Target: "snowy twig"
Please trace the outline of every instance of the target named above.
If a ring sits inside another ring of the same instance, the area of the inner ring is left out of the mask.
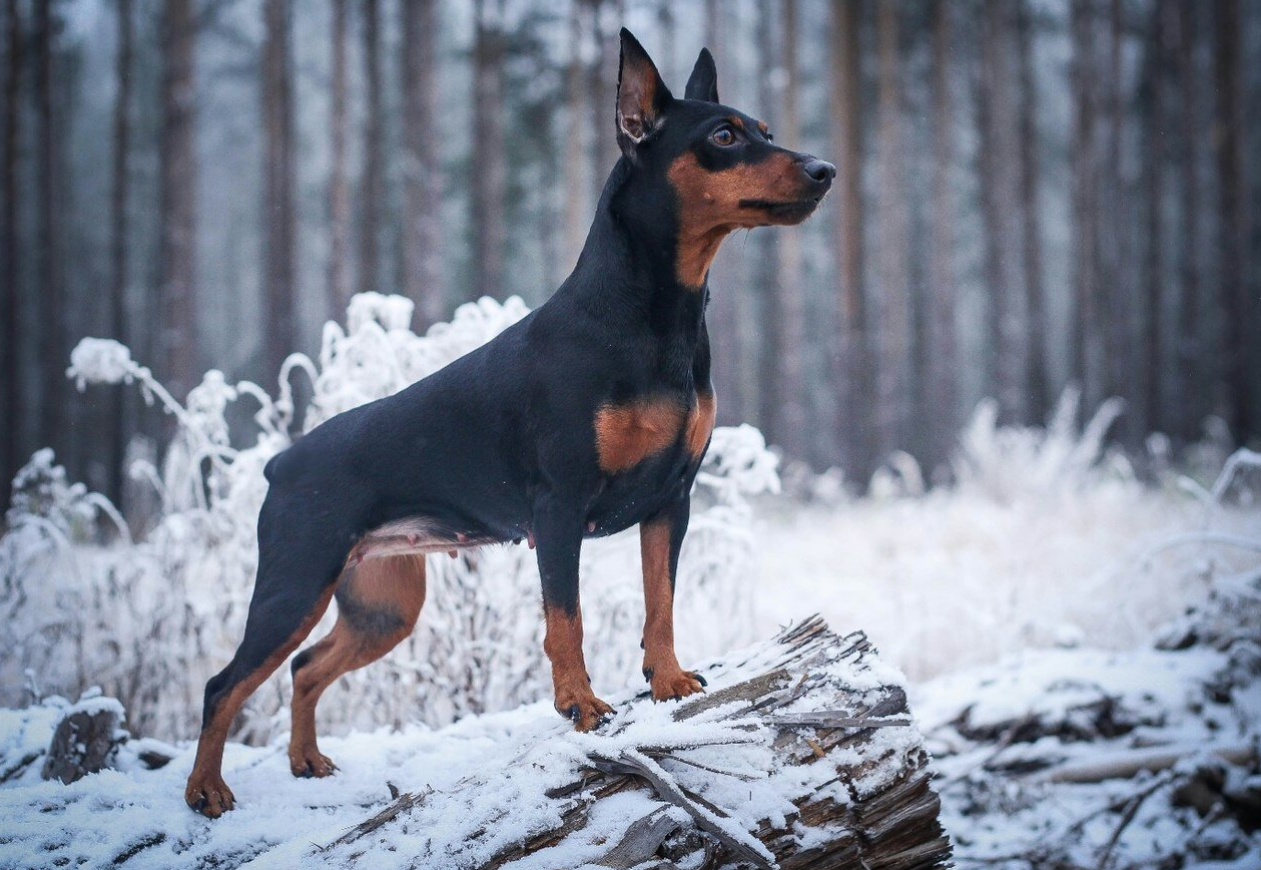
[[[636,749],[626,749],[615,757],[604,757],[605,762],[623,768],[650,783],[659,797],[685,810],[695,821],[698,827],[712,835],[732,852],[760,867],[777,867],[774,857],[760,841],[750,835],[712,805],[704,806],[688,797],[672,777],[651,758]]]
[[[1128,803],[1120,821],[1114,830],[1100,857],[1098,867],[1102,870],[1106,870],[1114,850],[1123,832],[1133,820],[1142,804],[1155,793],[1169,784],[1172,780],[1172,776],[1161,776],[1146,788],[1130,796]]]
[[[1087,783],[1132,777],[1141,771],[1158,772],[1172,767],[1184,758],[1205,754],[1216,756],[1234,764],[1249,764],[1257,757],[1256,747],[1251,740],[1233,743],[1172,745],[1125,751],[1083,761],[1065,763],[1043,771],[1033,777],[1033,781]]]

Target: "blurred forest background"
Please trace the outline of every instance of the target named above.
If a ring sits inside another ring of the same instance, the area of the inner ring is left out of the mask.
[[[368,289],[411,296],[422,328],[481,295],[543,303],[576,261],[599,190],[616,157],[613,112],[619,26],[632,28],[678,94],[702,43],[715,51],[723,100],[770,122],[778,141],[837,163],[837,186],[817,217],[797,230],[758,230],[731,238],[712,272],[711,318],[720,422],[752,421],[788,453],[820,469],[836,465],[859,487],[893,450],[909,451],[929,470],[942,468],[961,425],[981,397],[996,397],[1003,422],[1039,424],[1067,384],[1081,385],[1087,409],[1114,394],[1127,400],[1117,437],[1137,449],[1151,431],[1166,433],[1175,449],[1197,439],[1210,418],[1240,443],[1261,433],[1261,4],[1247,0],[766,0],[473,0],[4,0],[0,28],[0,415],[0,474],[6,482],[37,446],[52,445],[72,476],[117,499],[125,450],[155,450],[165,424],[127,391],[98,389],[78,398],[64,375],[70,348],[84,334],[119,338],[181,398],[209,366],[271,389],[287,352],[317,350],[322,322],[342,316],[349,295]]]

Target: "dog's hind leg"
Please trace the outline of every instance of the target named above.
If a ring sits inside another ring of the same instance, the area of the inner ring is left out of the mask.
[[[343,674],[366,665],[382,657],[410,634],[414,627],[425,598],[425,559],[422,554],[367,559],[345,570],[337,586],[338,620],[328,635],[293,659],[292,731],[289,752],[292,774],[302,777],[325,777],[334,771],[336,765],[319,751],[316,738],[315,711],[321,694]]]
[[[259,521],[260,555],[259,568],[242,641],[229,665],[206,684],[202,726],[195,762],[186,787],[186,800],[190,807],[213,819],[234,807],[235,798],[222,779],[221,769],[224,746],[232,721],[247,699],[301,643],[326,611],[348,545],[339,544],[340,535],[325,528],[287,525],[295,513],[279,509],[269,497]]]

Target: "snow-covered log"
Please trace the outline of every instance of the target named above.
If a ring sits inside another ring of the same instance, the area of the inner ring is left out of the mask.
[[[401,794],[390,806],[323,846],[318,856],[326,866],[376,866],[385,856],[413,867],[551,867],[703,867],[860,868],[904,870],[945,866],[951,848],[938,822],[939,801],[931,786],[926,754],[909,715],[900,673],[882,665],[863,633],[838,636],[817,616],[781,632],[772,642],[727,657],[704,668],[710,691],[680,703],[654,707],[646,692],[620,701],[618,715],[603,731],[565,741],[565,748],[534,746],[508,767],[476,772],[450,787]]]
[[[42,777],[46,780],[56,779],[63,783],[72,783],[89,774],[96,773],[106,768],[126,735],[122,728],[124,713],[122,706],[114,699],[90,694],[77,704],[66,708],[56,728],[44,762]]]

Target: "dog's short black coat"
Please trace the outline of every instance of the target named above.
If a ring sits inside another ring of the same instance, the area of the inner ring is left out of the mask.
[[[616,132],[623,154],[608,179],[576,268],[549,301],[493,340],[395,395],[336,416],[304,436],[265,467],[270,487],[259,520],[259,568],[243,641],[230,665],[207,684],[201,743],[187,795],[190,804],[212,817],[234,805],[218,773],[226,727],[247,695],[305,637],[336,588],[347,647],[372,653],[347,653],[312,680],[310,710],[329,675],[366,663],[409,632],[421,604],[402,607],[380,589],[406,589],[412,574],[373,586],[370,574],[344,579],[372,560],[529,538],[537,547],[558,708],[584,728],[595,726],[610,709],[591,694],[582,660],[578,565],[581,540],[642,524],[646,600],[645,669],[657,698],[699,691],[701,680],[676,665],[670,616],[675,568],[688,521],[690,490],[707,445],[714,413],[706,314],[708,266],[724,235],[737,228],[800,222],[813,211],[835,175],[831,164],[774,146],[764,123],[718,102],[714,61],[702,50],[682,100],[673,98],[637,40],[623,30]],[[295,743],[298,735],[299,675],[314,673],[317,658],[340,643],[332,636],[295,658]],[[313,730],[307,747],[290,748],[295,773],[324,775],[333,765],[315,751]],[[423,602],[423,560],[412,569]]]

